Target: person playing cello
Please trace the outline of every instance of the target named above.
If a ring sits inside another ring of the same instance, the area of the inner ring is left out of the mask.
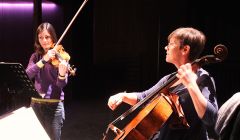
[[[190,63],[199,57],[203,50],[205,45],[206,39],[205,35],[200,31],[194,28],[190,27],[180,27],[172,32],[168,37],[168,44],[165,48],[166,52],[166,62],[171,63],[177,68],[177,72],[176,76],[179,80],[168,88],[168,92],[176,94],[179,96],[179,102],[182,108],[183,112],[190,127],[175,128],[171,124],[173,120],[173,115],[170,116],[167,121],[151,138],[153,140],[208,140],[208,133],[207,128],[214,128],[215,121],[217,116],[218,106],[216,96],[216,91],[214,79],[210,75],[207,71],[200,67],[193,67]],[[147,90],[140,92],[133,92],[129,93],[123,92],[110,96],[108,100],[108,105],[110,109],[114,110],[123,102],[128,104],[133,105],[142,100],[149,95],[159,90],[159,88],[174,74],[169,74],[160,79],[154,86]]]

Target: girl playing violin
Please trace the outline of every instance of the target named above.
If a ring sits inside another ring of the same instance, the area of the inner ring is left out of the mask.
[[[60,140],[61,134],[61,129],[63,125],[63,122],[65,118],[65,114],[63,100],[64,102],[64,95],[63,88],[67,85],[68,77],[67,62],[64,60],[59,63],[57,67],[52,64],[50,60],[56,59],[56,50],[52,49],[52,47],[57,41],[57,39],[54,27],[49,23],[42,23],[37,29],[36,34],[34,48],[35,46],[35,52],[31,56],[27,67],[26,72],[29,77],[34,80],[35,87],[38,93],[42,95],[43,99],[36,99],[32,101],[32,106],[37,116],[51,139],[52,140]]]
[[[205,35],[200,31],[190,27],[185,28],[179,28],[172,32],[168,37],[168,44],[165,48],[166,52],[166,62],[171,63],[178,69],[177,74],[178,81],[172,85],[168,89],[169,93],[174,93],[179,96],[179,100],[187,121],[190,126],[189,128],[173,128],[171,124],[173,120],[173,115],[168,118],[167,122],[163,126],[157,133],[153,135],[151,139],[156,140],[207,140],[208,138],[207,128],[214,128],[214,124],[216,120],[218,107],[216,98],[216,94],[215,83],[213,79],[206,70],[198,66],[194,71],[191,62],[192,62],[199,57],[201,53],[204,48],[206,40]],[[169,74],[160,79],[159,82],[149,89],[141,92],[124,93],[119,93],[110,97],[108,101],[108,105],[113,111],[123,102],[128,104],[133,105],[142,100],[149,95],[158,91],[161,86],[173,75]]]

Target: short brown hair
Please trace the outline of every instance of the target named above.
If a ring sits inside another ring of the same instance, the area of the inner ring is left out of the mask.
[[[192,61],[193,61],[199,57],[203,50],[206,42],[206,38],[204,34],[200,31],[194,28],[190,27],[182,27],[175,30],[168,36],[168,40],[170,40],[170,38],[174,37],[180,40],[180,48],[184,46],[185,45],[189,45],[190,47],[189,60]]]

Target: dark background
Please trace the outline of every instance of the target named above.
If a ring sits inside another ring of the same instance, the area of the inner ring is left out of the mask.
[[[174,0],[163,1],[157,0],[89,0],[75,20],[61,42],[66,51],[71,55],[70,64],[75,65],[77,69],[77,75],[69,78],[69,85],[65,88],[66,94],[66,99],[65,101],[67,118],[64,126],[63,139],[100,139],[108,124],[126,109],[123,107],[112,113],[107,106],[107,101],[109,96],[118,92],[125,91],[129,92],[134,91],[141,91],[150,87],[158,81],[164,75],[176,70],[173,66],[165,62],[165,52],[164,47],[167,43],[167,35],[177,28],[189,26],[196,28],[204,32],[207,37],[207,41],[206,48],[202,55],[213,54],[213,48],[218,44],[224,44],[228,49],[229,53],[227,59],[223,62],[204,66],[214,77],[216,84],[219,107],[235,93],[239,91],[240,76],[239,71],[240,52],[239,45],[239,24],[237,19],[239,16],[239,8],[236,3],[228,0],[205,2],[206,1]],[[26,68],[28,60],[33,51],[34,34],[36,21],[36,16],[41,15],[38,13],[34,13],[32,9],[8,9],[3,7],[3,3],[10,2],[17,3],[22,1],[14,0],[0,0],[0,42],[0,62],[15,62],[20,63]],[[81,0],[51,0],[50,2],[57,4],[57,8],[50,10],[42,9],[42,22],[46,21],[52,23],[60,37],[76,13],[83,1]],[[24,2],[33,2],[30,0],[25,0]]]

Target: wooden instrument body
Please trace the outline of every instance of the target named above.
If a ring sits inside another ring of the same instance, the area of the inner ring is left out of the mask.
[[[140,111],[137,115],[122,131],[122,132],[117,135],[114,139],[115,140],[124,140],[122,139],[129,140],[145,140],[149,139],[152,135],[158,131],[167,120],[173,112],[172,104],[169,101],[168,97],[162,94],[154,98],[144,109]]]

